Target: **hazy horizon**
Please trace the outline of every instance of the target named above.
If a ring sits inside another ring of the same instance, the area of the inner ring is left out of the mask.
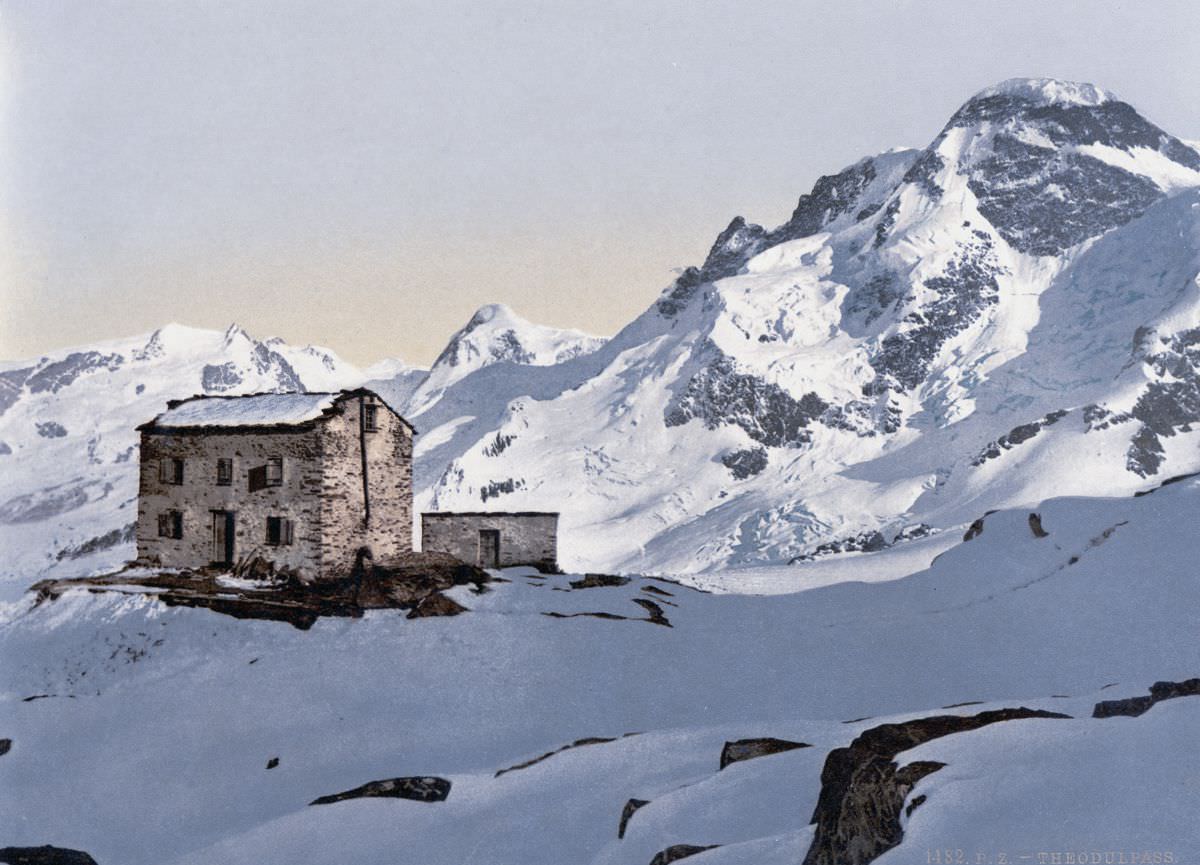
[[[647,307],[683,266],[700,263],[716,235],[735,214],[772,226],[784,220],[816,179],[892,146],[926,146],[959,105],[980,89],[1015,76],[1090,81],[1110,89],[1166,131],[1186,139],[1200,139],[1200,60],[1191,43],[1200,15],[1193,3],[1010,2],[770,3],[752,7],[726,2],[455,3],[390,4],[96,2],[0,6],[0,359],[18,359],[58,348],[150,331],[170,321],[218,330],[235,321],[253,334],[327,346],[362,367],[391,356],[428,364],[478,306],[496,301],[539,323],[610,335]]]

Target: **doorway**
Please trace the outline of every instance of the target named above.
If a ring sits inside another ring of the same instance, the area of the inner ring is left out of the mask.
[[[488,529],[479,531],[479,545],[478,566],[486,568],[500,568],[500,530]]]
[[[216,510],[212,512],[212,562],[216,565],[231,566],[234,562],[234,554],[235,524],[233,512]]]

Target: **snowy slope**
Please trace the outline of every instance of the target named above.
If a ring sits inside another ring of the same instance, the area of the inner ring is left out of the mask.
[[[147,335],[52,353],[39,359],[6,363],[0,373],[0,545],[7,553],[0,567],[0,597],[13,596],[43,573],[83,573],[111,567],[132,557],[131,527],[136,517],[138,441],[135,427],[163,411],[167,400],[195,395],[305,390],[322,391],[357,385],[364,375],[325,348],[289,346],[277,339],[258,342],[235,324],[224,332],[201,330],[171,324]]]
[[[456,379],[431,412],[417,402],[409,408],[426,439],[417,475],[422,508],[561,509],[568,565],[673,573],[791,561],[831,544],[853,549],[877,532],[883,540],[961,526],[988,509],[1029,502],[1056,492],[1126,492],[1200,466],[1191,426],[1200,420],[1200,391],[1194,365],[1200,262],[1200,155],[1099,87],[1017,78],[970,98],[926,149],[889,151],[819,180],[785,224],[770,230],[737,219],[719,236],[703,266],[686,270],[645,313],[599,349],[581,358],[522,375],[486,369]]]
[[[1015,720],[938,739],[896,758],[945,762],[907,795],[927,798],[906,818],[903,844],[879,862],[924,861],[926,847],[1023,853],[1087,849],[1171,849],[1178,863],[1200,858],[1192,732],[1200,715],[1200,698],[1184,697],[1157,705],[1140,717],[1090,718],[1093,703],[1144,694],[1155,680],[1183,681],[1200,671],[1194,609],[1200,598],[1190,531],[1200,517],[1200,483],[1192,479],[1138,498],[1052,500],[1037,506],[1045,538],[1031,532],[1028,510],[992,513],[978,536],[945,552],[928,571],[882,583],[845,583],[792,595],[705,594],[673,583],[636,580],[623,587],[571,589],[569,576],[544,578],[516,569],[484,595],[454,590],[470,612],[456,618],[407,620],[394,612],[374,612],[359,620],[321,620],[310,631],[78,590],[35,608],[29,598],[7,606],[0,621],[0,657],[26,661],[0,665],[0,733],[14,744],[0,759],[0,837],[10,844],[78,847],[105,863],[436,863],[644,865],[672,844],[722,845],[694,862],[800,862],[813,839],[811,823],[827,752],[886,722],[1024,706],[1071,715],[1071,720]],[[448,799],[437,804],[377,798],[310,807],[311,800],[374,780],[426,774],[452,781]],[[812,746],[717,769],[724,741],[769,735]],[[588,736],[614,740],[565,749],[527,768],[495,773]],[[651,624],[633,598],[656,600],[672,627]],[[630,797],[649,801],[629,819],[625,839],[617,840],[618,817]],[[859,557],[867,578],[901,548]],[[614,613],[626,620],[549,617],[545,614]]]

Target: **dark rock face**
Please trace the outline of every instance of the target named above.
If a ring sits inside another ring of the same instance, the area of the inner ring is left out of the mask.
[[[872,390],[889,387],[903,391],[915,388],[924,381],[930,364],[947,341],[968,327],[998,301],[999,288],[996,275],[1003,272],[996,262],[991,239],[986,233],[976,231],[971,242],[960,246],[955,258],[941,275],[925,280],[924,287],[934,293],[935,297],[909,312],[904,321],[913,326],[885,338],[870,363],[878,375]]]
[[[1014,94],[999,94],[971,100],[954,115],[946,130],[983,123],[1000,124],[1003,128],[993,139],[993,154],[971,168],[968,184],[979,200],[980,210],[1014,248],[1035,255],[1053,255],[1137,217],[1163,194],[1152,182],[1068,148],[1097,144],[1128,152],[1140,147],[1154,150],[1180,165],[1200,170],[1200,155],[1140,116],[1129,104],[1113,100],[1097,105],[1047,103]],[[1031,144],[1017,136],[1023,128],[1033,128],[1050,146]]]
[[[644,608],[648,614],[646,621],[667,627],[672,627],[671,623],[660,606],[655,602],[645,598],[631,598],[632,602]]]
[[[0,756],[7,754],[11,750],[12,744],[12,740],[9,738],[0,738]]]
[[[447,799],[451,789],[451,781],[436,777],[402,777],[370,782],[354,789],[335,794],[320,797],[312,801],[310,805],[329,804],[357,798],[373,798],[377,797],[398,798],[422,802],[438,802]]]
[[[904,176],[903,182],[915,185],[922,189],[926,196],[935,201],[940,200],[944,191],[936,182],[934,178],[945,168],[945,163],[941,156],[933,148],[925,150]]]
[[[797,749],[812,747],[807,743],[797,742],[769,737],[728,741],[724,745],[720,756],[719,771],[734,763]]]
[[[803,865],[865,865],[900,843],[903,837],[900,816],[907,795],[920,779],[942,768],[943,764],[930,761],[912,763],[900,769],[894,761],[896,755],[931,740],[956,733],[974,730],[1003,721],[1034,718],[1069,718],[1061,714],[1021,707],[983,712],[974,716],[935,716],[876,727],[864,732],[847,747],[833,750],[828,755],[821,776],[822,786],[812,820],[817,825],[813,841]]]
[[[1051,256],[1134,219],[1163,195],[1153,181],[1112,166],[1088,155],[1033,145],[1006,134],[996,136],[993,145],[994,155],[978,163],[971,172],[968,186],[978,199],[979,209],[1009,244],[1023,253]]]
[[[1160,681],[1151,686],[1149,695],[1117,700],[1098,702],[1094,708],[1092,718],[1106,718],[1118,716],[1139,717],[1160,701],[1187,696],[1200,696],[1200,677],[1178,682]]]
[[[766,467],[768,463],[768,453],[763,447],[736,450],[721,457],[721,461],[730,471],[735,480],[742,480],[761,473]]]
[[[710,845],[702,846],[683,844],[677,844],[658,852],[648,865],[669,865],[674,862],[720,846],[721,845]]]
[[[279,765],[280,761],[278,757],[273,757],[268,760],[266,765],[266,769],[269,770],[276,768]]]
[[[407,614],[406,618],[411,619],[431,617],[438,617],[455,616],[467,611],[467,608],[440,592],[434,592],[420,599]]]
[[[0,848],[0,862],[9,865],[97,865],[96,861],[87,853],[75,850],[45,845],[38,847],[10,847]]]
[[[67,559],[75,560],[105,550],[110,549],[123,543],[132,543],[135,538],[136,523],[130,523],[123,527],[92,538],[79,544],[69,546],[59,550],[55,557],[58,562]]]
[[[485,502],[490,498],[496,498],[502,495],[509,494],[525,487],[525,481],[521,479],[515,479],[510,478],[500,481],[493,481],[481,487],[480,492],[481,500]]]
[[[243,379],[235,363],[230,362],[218,365],[205,365],[202,370],[202,387],[205,392],[218,393],[231,390],[241,385]]]
[[[618,831],[618,839],[623,839],[630,819],[636,811],[648,804],[650,800],[643,800],[635,798],[631,798],[626,803],[622,810]]]
[[[999,457],[1004,451],[1008,450],[1033,438],[1042,430],[1054,424],[1070,413],[1065,410],[1058,410],[1048,414],[1039,420],[1017,426],[998,439],[990,443],[972,460],[971,465],[977,467],[992,459]]]
[[[38,436],[45,438],[59,438],[68,436],[67,430],[60,424],[54,421],[38,422],[36,425]]]
[[[1163,341],[1163,349],[1145,360],[1163,380],[1148,383],[1129,414],[1142,424],[1132,438],[1126,457],[1126,469],[1142,477],[1148,477],[1158,472],[1164,458],[1164,451],[1160,439],[1191,428],[1192,424],[1200,421],[1200,342],[1200,327],[1178,333]]]
[[[0,416],[19,399],[22,388],[33,371],[32,367],[0,372]]]
[[[851,537],[838,539],[820,544],[810,552],[795,557],[787,563],[794,564],[805,561],[811,561],[824,556],[852,552],[877,552],[902,542],[928,536],[934,531],[931,526],[922,523],[903,528],[890,542],[881,532],[874,530],[861,533]]]
[[[496,342],[489,347],[492,360],[500,362],[506,361],[517,364],[529,364],[535,360],[535,355],[525,349],[514,330],[510,329],[498,335]]]
[[[688,267],[656,303],[657,312],[668,317],[676,315],[695,295],[700,286],[739,273],[749,260],[760,252],[781,243],[815,234],[846,213],[856,212],[860,221],[875,212],[882,204],[861,205],[862,194],[877,175],[873,159],[865,159],[837,174],[819,177],[810,193],[801,196],[792,215],[786,223],[770,231],[738,216],[719,234],[701,267]]]
[[[62,360],[38,366],[25,382],[31,393],[49,392],[54,393],[69,385],[82,374],[102,370],[115,370],[123,364],[124,358],[118,354],[104,354],[95,351],[73,352]]]
[[[683,392],[668,405],[664,421],[668,427],[683,425],[694,418],[701,419],[707,429],[716,429],[723,425],[737,425],[754,440],[764,445],[776,447],[786,446],[795,447],[807,444],[811,439],[811,433],[806,429],[829,405],[815,393],[809,393],[797,400],[778,386],[751,375],[738,372],[733,361],[713,346],[714,359],[692,376]]]

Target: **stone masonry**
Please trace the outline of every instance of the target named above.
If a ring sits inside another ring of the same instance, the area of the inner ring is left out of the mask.
[[[137,532],[138,562],[149,565],[190,569],[222,561],[230,548],[221,544],[224,526],[232,524],[232,563],[257,556],[294,571],[306,581],[347,576],[364,547],[378,564],[412,549],[412,427],[371,391],[359,390],[330,394],[279,394],[238,397],[201,397],[170,403],[168,411],[142,427]],[[262,410],[237,415],[249,403],[207,403],[211,400],[257,400],[280,414],[278,421]],[[211,405],[215,409],[194,426],[190,419]]]
[[[520,565],[533,565],[544,571],[557,571],[557,536],[558,514],[547,512],[433,512],[422,514],[421,530],[422,552],[446,552],[466,562],[485,567],[508,567]]]

